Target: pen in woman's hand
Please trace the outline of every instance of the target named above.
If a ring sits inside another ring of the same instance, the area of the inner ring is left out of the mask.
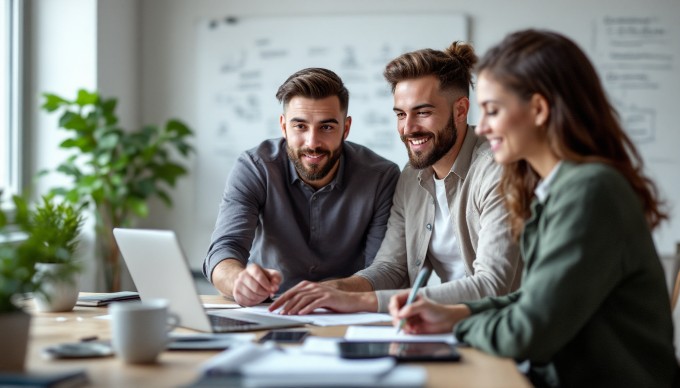
[[[417,276],[409,294],[405,304],[402,308],[409,305],[415,301],[418,292],[421,287],[425,285],[431,273],[431,268],[424,265]],[[402,318],[400,322],[397,329],[397,334],[399,334],[403,328],[406,322],[406,318]]]

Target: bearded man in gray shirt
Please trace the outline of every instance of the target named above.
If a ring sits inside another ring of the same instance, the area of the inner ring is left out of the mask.
[[[477,59],[471,46],[454,41],[445,51],[425,49],[400,55],[387,65],[384,74],[392,88],[398,132],[407,149],[409,162],[402,172],[397,187],[386,236],[372,265],[350,277],[319,283],[304,281],[282,295],[270,307],[270,311],[279,309],[282,314],[307,314],[320,307],[340,312],[373,311],[387,312],[390,298],[400,289],[412,286],[417,275],[424,266],[432,267],[443,283],[426,287],[420,293],[440,303],[456,303],[509,293],[519,287],[522,266],[517,245],[511,237],[507,211],[498,188],[503,168],[495,163],[488,141],[474,134],[474,128],[466,124],[469,105],[469,90],[472,85],[472,69]]]
[[[220,293],[244,306],[253,306],[305,280],[317,281],[348,276],[372,263],[385,234],[394,191],[399,175],[399,167],[364,147],[345,140],[350,131],[351,117],[347,116],[349,94],[341,79],[332,71],[319,68],[307,68],[292,74],[278,89],[276,97],[284,105],[280,121],[283,138],[263,141],[259,146],[245,152],[239,157],[227,181],[208,253],[204,261],[203,272]]]

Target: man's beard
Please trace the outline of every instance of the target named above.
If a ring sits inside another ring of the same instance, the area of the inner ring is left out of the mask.
[[[420,132],[400,136],[406,146],[411,166],[416,169],[423,169],[434,164],[453,148],[457,140],[457,132],[453,117],[452,115],[449,123],[441,130],[437,133],[433,134],[428,132]],[[434,136],[428,141],[433,142],[433,147],[429,153],[425,153],[421,151],[412,152],[409,143],[409,139],[414,138],[423,137],[426,136]]]
[[[293,163],[299,175],[306,181],[316,181],[325,178],[333,168],[341,156],[344,148],[344,139],[336,150],[332,151],[320,148],[311,149],[309,148],[304,148],[295,150],[291,148],[289,144],[286,145],[288,157]],[[301,160],[303,154],[327,155],[327,161],[324,165],[316,164],[312,164],[307,167]]]

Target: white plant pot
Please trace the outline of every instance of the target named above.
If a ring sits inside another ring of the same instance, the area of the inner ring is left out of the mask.
[[[3,349],[0,353],[0,375],[3,372],[20,372],[24,370],[29,336],[30,319],[31,315],[21,311],[9,313],[0,313],[0,343]]]
[[[69,281],[51,279],[48,277],[41,281],[41,289],[44,294],[36,292],[34,300],[37,311],[42,312],[67,312],[72,310],[76,303],[79,292],[75,277]],[[58,272],[63,264],[43,263],[36,263],[35,267],[36,271],[36,276]]]

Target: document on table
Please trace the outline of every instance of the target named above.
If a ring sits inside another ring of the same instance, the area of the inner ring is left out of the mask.
[[[453,344],[458,343],[453,333],[437,334],[425,334],[413,335],[402,332],[398,333],[396,328],[392,326],[348,326],[345,336],[345,339],[349,341],[389,341],[412,342],[445,342]]]
[[[256,334],[250,333],[183,333],[185,332],[178,333],[172,332],[168,335],[171,340],[165,348],[169,350],[222,350],[254,340]]]
[[[358,386],[385,386],[414,387],[423,386],[426,381],[426,373],[423,367],[403,366],[396,366],[396,361],[391,357],[357,360],[343,359],[336,356],[309,354],[250,343],[247,343],[220,353],[203,364],[200,368],[206,376],[232,375],[237,374],[243,378],[243,386],[290,387]]]
[[[340,355],[339,347],[338,343],[344,341],[344,338],[332,337],[326,337],[308,336],[305,340],[302,346],[298,350],[303,353],[312,354],[336,356]]]
[[[324,309],[316,309],[312,314],[302,315],[284,315],[285,318],[320,326],[350,325],[385,322],[390,322],[392,317],[388,314],[376,313],[334,313]],[[267,314],[280,315],[276,312],[268,312],[268,306],[255,306],[253,307],[244,308],[244,311],[261,314]]]
[[[243,307],[239,305],[234,303],[203,303],[203,307],[206,309],[233,309],[240,308]]]

